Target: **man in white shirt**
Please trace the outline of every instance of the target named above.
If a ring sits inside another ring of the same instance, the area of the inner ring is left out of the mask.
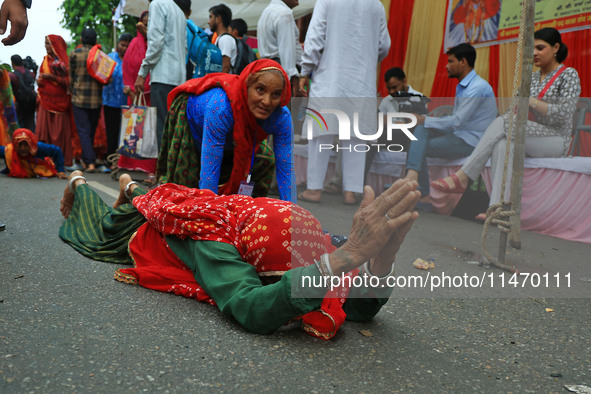
[[[414,90],[411,86],[407,84],[406,76],[403,70],[398,67],[394,67],[387,70],[384,76],[389,95],[382,100],[379,107],[379,112],[386,114],[389,112],[398,112],[399,107],[397,98],[398,92],[402,92],[408,94],[420,96],[425,96],[420,92]]]
[[[232,19],[232,12],[230,8],[224,4],[220,4],[210,8],[208,24],[212,32],[217,33],[218,37],[215,43],[219,48],[223,56],[222,65],[222,72],[227,73],[231,73],[236,61],[237,51],[235,38],[228,32],[228,28]]]
[[[275,60],[279,62],[289,76],[292,88],[292,97],[298,96],[299,90],[299,73],[297,67],[301,63],[302,49],[299,39],[299,30],[295,22],[292,9],[299,4],[298,0],[271,0],[268,6],[264,9],[258,22],[257,28],[258,50],[261,58],[267,58]]]
[[[389,69],[385,72],[384,77],[389,94],[381,100],[378,111],[381,115],[396,112],[408,112],[421,114],[423,115],[427,113],[427,107],[428,99],[420,92],[415,90],[409,85],[408,85],[405,72],[400,67],[394,67]],[[410,144],[410,139],[399,130],[393,134],[391,139],[388,139],[386,133],[382,134],[378,140],[378,144],[396,144],[400,146],[401,151],[407,152]],[[367,153],[365,171],[365,179],[366,179],[373,161],[378,150],[374,148]],[[407,123],[409,119],[400,119],[400,123]],[[386,124],[386,118],[383,123]]]
[[[300,81],[300,94],[311,97],[307,106],[312,109],[332,108],[340,110],[344,106],[353,121],[353,112],[367,119],[360,119],[359,123],[363,125],[362,134],[375,134],[377,127],[377,117],[375,113],[377,93],[377,63],[384,59],[390,48],[390,40],[384,7],[379,0],[317,0],[314,9],[305,42]],[[317,127],[313,128],[313,135],[308,144],[307,189],[298,195],[298,200],[314,202],[320,201],[330,153],[327,149],[322,150],[322,146],[332,144],[335,135],[339,134],[340,123],[336,123],[336,115],[326,115],[327,128]],[[337,141],[343,153],[343,185],[344,203],[350,205],[358,203],[354,193],[362,193],[365,162],[365,152],[355,150],[355,146],[366,142],[352,135],[350,139]],[[335,106],[325,106],[326,102],[325,98],[336,98]],[[310,81],[309,95],[306,88]]]
[[[147,50],[135,83],[135,92],[143,92],[145,78],[150,74],[151,104],[157,108],[157,133],[159,147],[162,140],[164,125],[167,113],[167,96],[172,89],[186,81],[186,63],[187,49],[186,18],[184,13],[178,5],[172,0],[151,0],[149,8],[149,14],[147,38]]]

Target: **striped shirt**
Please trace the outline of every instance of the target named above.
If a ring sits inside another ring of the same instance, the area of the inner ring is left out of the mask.
[[[102,107],[102,93],[103,85],[89,75],[86,66],[86,62],[89,52],[92,47],[91,45],[83,45],[71,51],[70,58],[70,89],[72,96],[72,104],[80,108],[93,109]]]

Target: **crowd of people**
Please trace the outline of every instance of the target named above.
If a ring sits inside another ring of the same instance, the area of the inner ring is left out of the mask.
[[[343,289],[343,293],[361,290],[366,298],[334,296],[325,286],[301,299],[291,297],[292,281],[304,275],[326,278],[348,273],[383,279],[393,274],[393,260],[413,222],[417,219],[416,204],[428,207],[430,186],[448,193],[463,193],[469,180],[478,177],[488,159],[492,158],[493,189],[491,203],[501,200],[500,182],[509,114],[499,116],[494,92],[489,83],[475,72],[476,50],[466,43],[448,49],[447,75],[458,80],[452,114],[439,117],[426,115],[424,96],[409,85],[401,67],[385,71],[384,76],[390,95],[377,106],[377,66],[391,48],[384,8],[378,0],[317,0],[303,46],[292,11],[298,0],[271,0],[257,23],[258,59],[246,61],[246,22],[232,18],[232,10],[222,3],[209,9],[209,34],[220,59],[220,71],[192,79],[199,59],[190,59],[187,49],[204,31],[190,24],[191,0],[153,0],[138,21],[136,35],[121,33],[116,47],[108,56],[116,63],[107,83],[100,82],[87,69],[87,58],[97,43],[97,33],[88,27],[80,32],[80,44],[68,54],[65,40],[56,34],[45,37],[46,55],[36,76],[24,68],[21,56],[13,56],[12,88],[16,111],[4,111],[6,129],[0,154],[6,161],[8,175],[17,177],[54,176],[66,179],[65,168],[72,170],[59,208],[65,219],[59,236],[83,255],[93,259],[124,264],[134,263],[134,268],[117,270],[116,279],[211,302],[252,332],[267,333],[297,317],[307,332],[325,339],[333,336],[345,317],[355,320],[370,320],[384,304],[391,290]],[[320,147],[334,142],[340,128],[329,116],[325,133],[314,131],[308,143],[307,189],[296,195],[293,148],[294,125],[288,105],[292,97],[306,97],[310,109],[327,97],[339,99],[339,105],[372,114],[361,123],[360,134],[375,134],[377,113],[409,111],[417,121],[407,150],[406,175],[376,198],[373,190],[363,184],[372,155],[349,148],[366,140],[356,134],[342,141],[341,180],[324,185],[330,153]],[[546,27],[535,32],[534,64],[540,69],[533,74],[526,135],[526,154],[535,157],[561,157],[570,143],[570,124],[581,89],[577,70],[562,64],[569,52],[556,29]],[[140,95],[156,110],[157,160],[137,160],[121,157],[117,165],[139,167],[148,173],[144,189],[126,173],[119,177],[120,196],[111,207],[87,186],[84,173],[100,170],[94,139],[103,113],[107,155],[117,152],[122,110]],[[323,233],[320,224],[297,201],[320,202],[323,193],[342,193],[344,204],[359,205],[348,240],[337,249]],[[468,158],[462,169],[449,177],[429,182],[427,157]],[[24,107],[24,87],[34,81],[37,85],[35,110]],[[266,198],[275,178],[280,199]],[[296,234],[303,237],[305,247],[294,247]],[[411,97],[418,98],[418,105],[403,108]],[[3,107],[10,107],[12,98],[3,97]],[[11,89],[4,72],[3,88]],[[274,277],[274,284],[263,286],[265,280]]]

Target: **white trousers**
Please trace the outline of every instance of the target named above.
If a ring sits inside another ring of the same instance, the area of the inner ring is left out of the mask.
[[[366,145],[366,140],[365,142],[352,136],[351,140],[341,140],[337,143],[342,155],[343,191],[349,191],[362,194],[363,190],[365,159],[366,153],[355,151],[355,145]],[[309,190],[322,190],[326,176],[331,151],[327,146],[335,144],[333,135],[323,135],[314,138],[308,141],[307,187]]]
[[[471,179],[476,180],[484,168],[489,158],[491,159],[492,185],[489,206],[501,202],[501,190],[506,148],[505,127],[505,121],[503,117],[498,117],[490,124],[472,153],[468,158],[462,168],[463,172]],[[525,141],[525,154],[529,157],[560,157],[564,155],[564,141],[562,137],[556,136],[541,137],[531,136],[526,136]],[[507,185],[510,185],[513,156],[513,151],[511,150],[508,164]],[[507,187],[504,200],[508,199],[510,195],[510,187]]]

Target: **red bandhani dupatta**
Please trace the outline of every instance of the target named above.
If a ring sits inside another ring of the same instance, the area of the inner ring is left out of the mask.
[[[233,135],[234,147],[233,169],[229,181],[219,188],[219,194],[236,194],[239,188],[240,181],[245,180],[249,174],[254,148],[267,137],[267,135],[248,108],[247,101],[247,80],[250,75],[262,71],[274,69],[278,70],[283,74],[284,87],[280,105],[284,106],[288,104],[291,97],[291,89],[288,76],[277,62],[267,59],[260,59],[249,64],[240,75],[235,75],[223,73],[212,73],[200,78],[192,79],[172,90],[168,96],[168,108],[179,94],[185,93],[198,95],[213,88],[220,87],[226,92],[231,105],[234,121]]]
[[[58,35],[48,35],[47,37],[51,44],[52,49],[56,57],[52,57],[48,55],[45,56],[39,70],[39,74],[51,74],[57,78],[64,81],[66,87],[69,83],[69,59],[67,55],[66,44],[63,38]],[[40,103],[46,110],[56,112],[68,112],[70,109],[71,96],[67,94],[67,89],[56,81],[45,78],[40,78],[39,86],[38,88]]]
[[[260,277],[281,275],[293,267],[310,265],[323,254],[334,250],[329,237],[324,235],[318,221],[307,211],[299,206],[286,201],[264,198],[253,198],[241,195],[230,195],[218,196],[209,190],[192,189],[179,185],[165,184],[133,200],[134,206],[149,220],[137,232],[130,242],[129,247],[136,268],[116,270],[115,279],[153,289],[193,298],[215,305],[215,301],[211,299],[196,281],[191,270],[175,255],[166,243],[164,235],[174,234],[181,238],[188,237],[198,240],[208,240],[222,242],[234,245],[244,260],[255,267]],[[347,317],[342,308],[348,294],[349,288],[340,288],[325,296],[320,309],[300,317],[305,332],[323,339],[331,339]]]
[[[37,137],[28,129],[21,128],[14,131],[12,138],[12,143],[7,146],[5,151],[6,163],[9,170],[8,176],[19,178],[30,178],[36,176],[49,177],[57,175],[57,171],[53,162],[50,157],[40,158],[36,158],[37,148]],[[29,148],[29,155],[25,157],[18,156],[17,147],[22,140],[26,142]]]

